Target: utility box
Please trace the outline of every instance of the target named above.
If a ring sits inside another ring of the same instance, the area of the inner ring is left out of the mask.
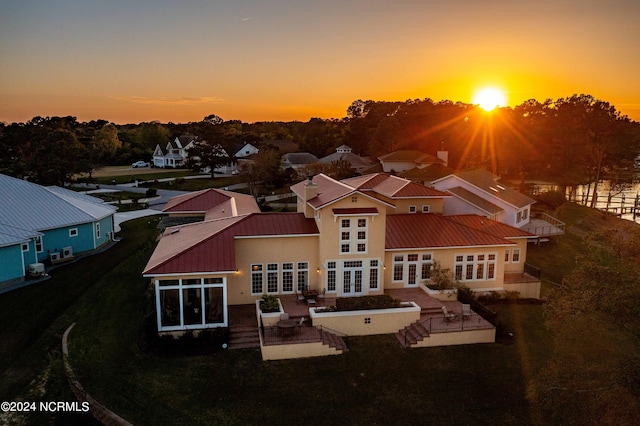
[[[34,263],[29,265],[28,270],[29,276],[36,277],[44,276],[45,274],[45,268],[43,263]]]

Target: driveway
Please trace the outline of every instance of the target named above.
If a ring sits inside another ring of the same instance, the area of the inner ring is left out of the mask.
[[[114,216],[115,228],[116,234],[121,231],[120,224],[124,222],[142,217],[150,216],[155,215],[162,214],[162,212],[158,210],[152,209],[145,209],[143,210],[139,210],[127,212],[122,212],[120,213],[116,212]]]

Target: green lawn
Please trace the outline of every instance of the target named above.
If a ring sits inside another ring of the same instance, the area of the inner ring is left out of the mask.
[[[230,350],[195,356],[163,356],[140,350],[140,336],[148,316],[152,314],[154,293],[140,273],[154,248],[156,219],[144,218],[123,224],[123,240],[105,254],[88,258],[56,271],[52,280],[0,296],[0,396],[7,400],[36,398],[27,393],[30,382],[46,370],[49,378],[40,400],[74,400],[64,381],[59,352],[60,335],[71,322],[78,323],[70,335],[71,362],[90,393],[134,424],[528,424],[539,423],[538,408],[526,398],[529,383],[545,365],[556,350],[544,325],[541,305],[494,305],[499,321],[516,336],[513,345],[489,344],[403,350],[391,335],[350,337],[350,351],[340,356],[280,361],[262,362],[259,350]],[[572,254],[580,250],[580,240],[565,236],[556,243],[531,249],[533,263],[543,268],[545,276],[560,278],[571,265]],[[83,424],[90,421],[86,416],[57,416],[54,420],[61,424]],[[49,417],[38,415],[29,419],[29,424],[48,424]]]

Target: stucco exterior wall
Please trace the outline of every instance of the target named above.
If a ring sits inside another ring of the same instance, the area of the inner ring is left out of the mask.
[[[279,276],[279,294],[281,294],[282,276],[282,262],[309,262],[309,287],[318,290],[320,281],[320,274],[316,270],[322,266],[318,263],[318,236],[302,236],[298,237],[243,238],[236,238],[235,243],[235,253],[238,272],[228,275],[228,303],[233,305],[242,304],[249,304],[262,297],[262,294],[251,295],[251,264],[264,264],[263,272],[266,272],[266,263],[277,263]],[[266,294],[266,274],[263,283]]]
[[[509,258],[509,262],[505,262],[505,273],[522,273],[524,270],[524,266],[526,262],[527,250],[527,238],[520,238],[518,239],[509,239],[513,242],[518,244],[517,245],[509,248],[510,249]],[[512,259],[513,249],[520,249],[520,258],[519,262],[513,262]]]
[[[342,352],[328,346],[320,342],[302,343],[279,345],[263,345],[261,340],[261,350],[263,360],[276,360],[300,358],[335,355],[340,355]]]
[[[413,303],[410,307],[388,309],[340,312],[331,312],[317,313],[315,308],[309,309],[311,318],[314,326],[322,326],[350,336],[370,335],[395,333],[410,324],[420,319],[420,307]]]
[[[490,343],[495,343],[495,328],[490,329],[474,330],[467,330],[459,332],[433,333],[428,337],[414,345],[411,347],[429,347],[446,346],[467,344]]]
[[[402,282],[393,282],[394,255],[404,255],[406,265],[407,254],[418,254],[420,259],[423,254],[432,253],[433,260],[440,263],[441,268],[455,271],[455,258],[457,255],[480,254],[496,253],[496,262],[494,279],[483,280],[463,281],[461,282],[472,289],[487,288],[503,288],[505,266],[504,261],[505,251],[506,247],[500,246],[496,247],[492,246],[488,247],[462,248],[443,248],[418,250],[414,249],[391,251],[387,252],[385,256],[384,267],[384,285],[386,289],[403,288],[407,287],[407,270],[406,266]],[[422,284],[420,277],[420,267],[418,263],[418,284]]]

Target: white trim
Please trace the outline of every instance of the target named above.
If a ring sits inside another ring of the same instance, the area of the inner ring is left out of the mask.
[[[234,239],[252,239],[257,238],[255,239],[268,238],[285,238],[306,237],[313,237],[318,236],[321,234],[319,233],[315,234],[300,234],[278,235],[271,235],[249,236],[234,236]]]
[[[428,250],[451,249],[469,249],[467,248],[475,249],[481,249],[487,247],[511,247],[516,245],[516,242],[511,244],[489,245],[460,246],[456,246],[428,247],[411,247],[392,249],[385,249],[385,253],[388,252],[409,251],[410,250],[414,251],[417,250]]]

